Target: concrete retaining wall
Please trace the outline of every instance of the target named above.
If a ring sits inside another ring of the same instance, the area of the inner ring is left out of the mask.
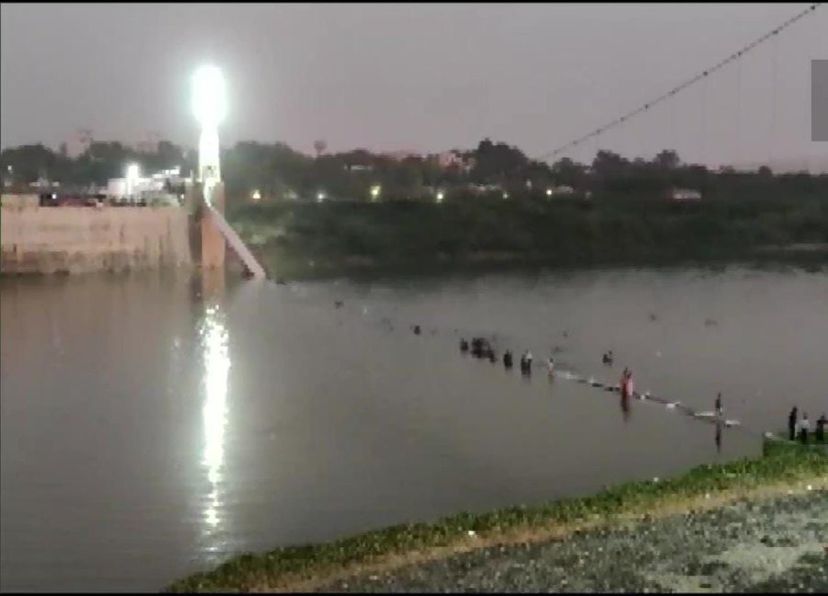
[[[33,208],[39,206],[39,195],[35,194],[2,194],[0,197],[0,205],[5,208],[16,208],[20,209],[27,208]]]
[[[0,271],[4,274],[33,273],[75,273],[97,271],[117,271],[183,267],[193,265],[189,241],[188,216],[184,209],[173,207],[31,207],[27,208],[3,207],[0,211],[0,244],[2,248]]]

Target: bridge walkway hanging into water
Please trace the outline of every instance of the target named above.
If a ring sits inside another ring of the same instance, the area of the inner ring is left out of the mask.
[[[206,210],[203,216],[209,218],[221,234],[229,247],[240,259],[247,271],[253,279],[262,279],[266,278],[266,273],[264,269],[236,232],[228,223],[224,217],[216,208],[211,205],[206,205]]]

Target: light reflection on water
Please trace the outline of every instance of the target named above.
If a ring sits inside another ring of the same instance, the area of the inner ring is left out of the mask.
[[[224,505],[222,496],[224,479],[225,439],[227,420],[228,381],[231,364],[228,345],[229,337],[225,314],[222,308],[224,293],[224,283],[223,274],[206,272],[202,280],[202,296],[204,304],[204,313],[199,323],[198,334],[203,368],[203,383],[204,399],[202,408],[203,430],[204,434],[201,464],[205,470],[210,489],[205,501],[203,538],[210,551],[220,550],[217,538],[220,534]]]
[[[228,350],[228,333],[224,324],[222,312],[218,306],[207,307],[200,332],[204,363],[204,381],[205,397],[202,411],[204,427],[204,447],[202,463],[206,470],[211,489],[209,497],[209,505],[205,511],[205,520],[212,529],[216,529],[220,522],[221,499],[220,494],[224,461],[224,436],[227,423],[227,384],[230,365]]]

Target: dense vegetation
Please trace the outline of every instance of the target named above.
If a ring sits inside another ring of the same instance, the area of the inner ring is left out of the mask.
[[[685,260],[721,260],[779,257],[779,252],[762,253],[763,248],[797,245],[822,245],[820,250],[806,253],[809,259],[824,261],[828,255],[828,192],[822,197],[804,193],[796,197],[713,199],[689,203],[601,194],[590,200],[571,198],[546,199],[525,197],[506,200],[490,198],[450,201],[438,204],[411,201],[374,204],[325,203],[317,204],[283,203],[248,205],[229,211],[230,221],[276,276],[299,277],[365,270],[431,270],[437,267],[512,265],[584,266],[635,263],[673,263]]]
[[[575,529],[580,524],[610,522],[624,515],[642,515],[657,512],[660,507],[690,508],[709,497],[725,496],[740,491],[747,493],[764,487],[782,484],[791,487],[798,482],[821,482],[823,490],[828,476],[828,456],[820,449],[777,440],[765,440],[763,456],[757,459],[745,459],[721,465],[702,465],[678,477],[658,482],[634,482],[611,488],[591,497],[564,500],[533,507],[514,507],[479,515],[463,513],[429,524],[407,524],[323,544],[280,548],[262,555],[246,554],[231,560],[208,573],[200,573],[175,583],[169,590],[176,592],[212,591],[266,591],[290,586],[292,582],[333,573],[359,565],[382,563],[385,558],[442,548],[450,549],[468,543],[471,531],[475,543],[483,545],[488,541],[507,540],[510,533],[542,530],[548,528]]]

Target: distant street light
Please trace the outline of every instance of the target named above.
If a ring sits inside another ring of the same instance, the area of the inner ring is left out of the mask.
[[[126,171],[126,196],[132,199],[135,193],[137,184],[140,177],[140,166],[136,163],[127,164]]]
[[[371,187],[370,191],[371,197],[373,201],[376,201],[380,194],[381,190],[381,189],[380,185],[375,185]]]
[[[198,177],[204,187],[204,195],[209,204],[212,189],[221,180],[220,169],[218,126],[225,118],[227,109],[224,78],[221,72],[216,66],[206,65],[199,68],[195,73],[192,80],[192,104],[193,112],[201,127],[199,142],[199,164]]]
[[[317,195],[317,201],[320,202],[321,202],[325,200],[326,196],[324,192],[318,192]]]
[[[444,198],[444,193],[441,191],[439,191],[436,196],[436,199],[438,203],[442,202]]]
[[[509,194],[506,192],[504,192],[503,195],[503,199],[507,199],[509,198]]]
[[[551,197],[553,193],[553,192],[551,188],[547,188],[546,191],[546,195],[549,197]]]
[[[261,195],[260,191],[257,189],[252,192],[251,196],[252,200],[257,201],[261,200]]]

